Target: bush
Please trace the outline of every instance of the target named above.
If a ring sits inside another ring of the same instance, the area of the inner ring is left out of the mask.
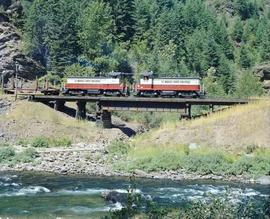
[[[19,139],[21,140],[18,140],[17,144],[23,147],[27,147],[30,143],[29,140],[23,139]]]
[[[66,138],[61,138],[59,139],[55,139],[51,140],[50,144],[51,146],[62,147],[70,147],[72,143],[72,141],[70,139]]]
[[[213,153],[211,154],[207,154],[199,155],[201,154],[195,155],[185,156],[182,162],[182,167],[189,172],[203,174],[217,174],[224,173],[230,166],[230,162],[226,159],[224,155],[220,153]]]
[[[4,147],[0,148],[0,162],[6,161],[10,161],[12,158],[13,157],[15,156],[15,150],[11,147]]]
[[[116,141],[112,141],[110,145],[108,147],[108,151],[111,156],[118,156],[116,155],[121,156],[127,154],[130,148],[130,145],[127,143],[123,141],[119,140],[114,140]]]
[[[30,145],[35,148],[47,148],[51,146],[58,147],[70,147],[72,143],[72,141],[68,138],[65,137],[56,139],[52,139],[45,137],[37,137],[33,139],[32,140]]]
[[[270,157],[266,155],[257,155],[253,157],[243,156],[231,166],[230,173],[235,175],[239,175],[246,174],[258,176],[259,175],[269,175],[270,173]]]
[[[15,162],[25,163],[29,163],[35,161],[33,160],[39,156],[37,151],[33,148],[26,148],[25,150],[20,153],[16,154],[15,158]]]
[[[252,145],[248,145],[246,148],[246,152],[247,154],[251,154],[256,151],[257,148],[258,150],[258,146],[253,144]]]
[[[33,139],[31,143],[31,146],[35,148],[48,148],[49,146],[49,139],[45,137],[37,137]]]

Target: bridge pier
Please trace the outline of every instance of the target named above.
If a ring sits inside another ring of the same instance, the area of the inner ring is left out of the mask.
[[[192,115],[191,110],[191,105],[189,104],[187,104],[184,109],[184,113],[181,113],[180,115],[180,119],[191,119]]]
[[[65,101],[57,100],[55,101],[54,102],[54,109],[58,111],[63,111],[65,106]]]
[[[79,119],[86,119],[86,101],[78,101],[76,102],[77,106],[76,113],[76,118]]]
[[[111,112],[107,111],[108,110],[104,110],[101,112],[97,112],[96,117],[96,125],[99,127],[107,129],[112,128]]]
[[[214,112],[214,106],[215,105],[211,104],[209,106],[211,112]]]

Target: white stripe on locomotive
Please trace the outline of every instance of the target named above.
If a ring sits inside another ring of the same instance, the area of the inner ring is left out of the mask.
[[[118,78],[119,79],[111,78],[68,78],[67,81],[68,84],[120,84],[120,79]]]
[[[150,84],[157,85],[200,85],[200,80],[198,79],[154,79],[153,83],[152,81],[153,79],[146,80],[142,79],[140,79],[140,84],[145,85],[152,85]]]

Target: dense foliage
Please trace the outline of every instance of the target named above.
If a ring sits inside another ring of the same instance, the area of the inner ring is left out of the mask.
[[[153,71],[165,76],[199,76],[205,78],[207,87],[212,95],[226,95],[240,90],[244,80],[251,79],[252,95],[258,95],[262,93],[261,89],[252,88],[260,86],[256,77],[250,73],[255,65],[265,62],[270,61],[270,13],[266,0],[235,0],[231,1],[219,0],[168,0],[164,1],[156,0],[151,1],[145,0],[94,0],[90,1],[80,0],[75,1],[69,0],[22,0],[25,18],[24,27],[24,37],[27,52],[46,66],[47,70],[62,77],[72,69],[72,73],[84,74],[88,75],[114,71],[133,72],[137,75],[143,71]]]

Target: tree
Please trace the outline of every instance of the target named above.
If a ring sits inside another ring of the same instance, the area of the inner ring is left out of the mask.
[[[133,17],[134,9],[134,0],[109,0],[108,3],[112,9],[111,12],[112,18],[115,25],[115,29],[114,35],[115,39],[119,42],[124,42],[131,41],[133,37],[134,33],[134,28],[135,22]]]
[[[241,20],[239,19],[241,18],[237,18],[234,24],[233,29],[232,36],[233,40],[234,40],[239,43],[242,41],[243,33],[244,29],[243,31],[243,25]]]
[[[241,97],[262,96],[261,95],[264,93],[262,85],[258,77],[254,76],[252,73],[248,72],[243,72],[239,79],[238,80],[236,86],[236,96]]]
[[[208,68],[209,68],[207,58],[208,37],[206,30],[196,29],[192,35],[190,35],[186,42],[186,51],[187,61],[188,65],[192,72],[195,72],[198,76],[203,77],[204,77]]]
[[[231,60],[234,59],[234,53],[233,55],[234,50],[232,42],[227,30],[225,20],[223,19],[221,20],[220,20],[216,23],[213,24],[210,28],[209,35],[210,35],[214,38],[216,43],[218,44],[220,48],[227,58]]]
[[[111,9],[108,4],[98,0],[89,4],[82,13],[78,23],[79,23],[79,34],[78,32],[79,42],[80,46],[82,47],[83,53],[87,58],[93,62],[93,67],[95,67],[97,72],[105,70],[106,68],[110,68],[109,66],[113,65],[109,56],[113,49],[113,31],[112,33],[113,27],[113,22],[111,14]]]
[[[153,42],[154,38],[154,28],[158,14],[159,8],[155,1],[143,0],[134,0],[134,9],[133,18],[135,23],[134,24],[135,35],[134,36],[134,41],[143,40],[147,39],[150,42],[148,43]]]
[[[49,1],[41,0],[35,0],[32,4],[29,10],[25,25],[25,37],[28,50],[32,53],[33,57],[40,61],[48,70],[52,70],[59,73],[63,71],[66,65],[69,65],[76,62],[76,58],[79,51],[79,47],[77,43],[77,38],[76,27],[74,17],[78,16],[77,4],[70,0],[47,0]]]
[[[250,0],[235,0],[233,5],[234,7],[234,8],[241,17],[244,20],[250,18],[251,16],[258,15],[258,8],[256,4],[251,2]]]
[[[239,59],[240,65],[241,67],[246,69],[251,67],[252,65],[252,57],[251,57],[249,48],[246,46],[242,46],[240,50],[240,61]]]
[[[218,66],[216,75],[218,75],[217,81],[222,85],[224,91],[228,94],[233,92],[234,90],[234,84],[235,80],[234,75],[234,69],[232,68],[232,64],[223,54],[220,59],[219,66]]]
[[[270,61],[270,21],[267,26],[266,24],[266,28],[263,31],[261,35],[260,48],[259,46],[260,51],[261,61]]]
[[[203,79],[203,83],[205,87],[206,92],[208,97],[219,97],[226,96],[225,91],[224,93],[223,87],[216,79],[215,74],[216,76],[216,69],[213,67],[211,67],[207,72],[207,76]]]

